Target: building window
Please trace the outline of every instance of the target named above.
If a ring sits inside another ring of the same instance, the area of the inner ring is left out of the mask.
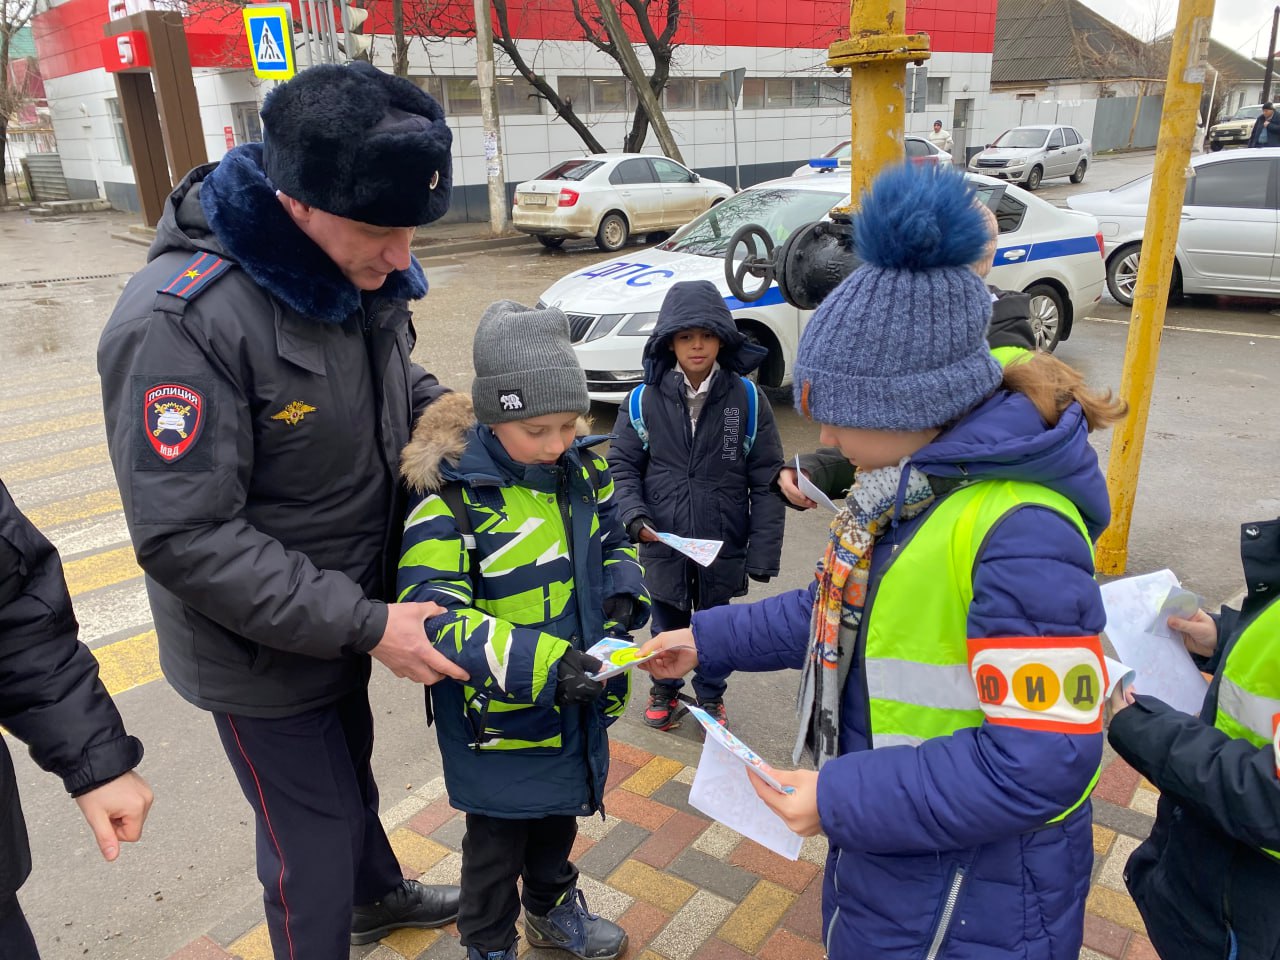
[[[634,108],[636,100],[629,81],[619,77],[609,77],[607,78],[590,78],[590,85],[592,112],[598,113],[619,112],[628,112]]]
[[[744,79],[743,90],[743,108],[748,109],[760,109],[764,107],[765,95],[765,79],[749,77]]]
[[[948,78],[944,77],[933,77],[931,76],[927,78],[927,103],[932,104],[945,104],[947,101],[948,87]]]
[[[823,78],[820,86],[821,106],[830,107],[837,105],[849,105],[851,101],[851,81],[846,78]]]
[[[479,86],[475,78],[467,76],[416,76],[410,78],[417,86],[438,100],[448,116],[480,116],[482,112]],[[503,115],[541,115],[541,101],[532,85],[522,77],[496,77],[495,81],[499,113]]]
[[[500,113],[505,116],[522,115],[542,115],[542,100],[533,85],[522,77],[500,77],[495,80],[498,96],[498,104]]]
[[[108,98],[106,102],[110,121],[119,156],[119,162],[126,166],[132,166],[131,156],[125,131],[124,122],[119,103],[118,98]]]
[[[696,105],[695,85],[692,78],[670,78],[664,88],[664,109],[674,111],[687,111],[695,109]]]
[[[258,104],[251,101],[231,104],[233,123],[233,128],[237,144],[263,141],[262,130]]]
[[[794,105],[793,90],[793,81],[786,78],[765,80],[765,109],[789,109]]]
[[[714,79],[700,79],[696,80],[697,98],[697,106],[699,110],[725,110],[729,108],[729,101],[723,83],[718,77]]]
[[[793,94],[794,106],[800,108],[813,108],[820,105],[821,93],[820,80],[816,78],[800,78],[793,81]]]

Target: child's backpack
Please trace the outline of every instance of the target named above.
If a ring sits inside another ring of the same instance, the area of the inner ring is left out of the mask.
[[[743,449],[743,457],[749,455],[756,438],[759,402],[757,384],[747,377],[739,377],[745,387],[748,397],[746,427]],[[642,398],[648,384],[642,383],[630,393],[627,402],[630,422],[646,451],[649,447],[649,434],[644,420]]]

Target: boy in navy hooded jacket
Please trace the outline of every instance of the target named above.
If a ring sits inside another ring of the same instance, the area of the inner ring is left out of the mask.
[[[644,353],[645,383],[620,408],[608,461],[616,485],[619,514],[630,536],[640,544],[640,556],[652,601],[652,628],[655,633],[687,626],[694,611],[721,605],[747,592],[747,577],[763,583],[778,574],[785,508],[769,487],[782,466],[782,447],[769,403],[762,393],[743,379],[767,357],[767,350],[743,336],[715,286],[706,280],[675,283],[665,299]],[[673,726],[681,680],[654,680],[645,717],[646,724],[661,730]],[[654,530],[686,537],[724,541],[717,558],[705,569],[655,538]],[[702,671],[692,678],[698,704],[724,722],[725,677]]]

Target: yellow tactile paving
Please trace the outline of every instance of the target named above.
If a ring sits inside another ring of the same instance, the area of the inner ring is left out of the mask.
[[[693,885],[636,860],[628,859],[607,879],[609,885],[635,898],[650,904],[669,914],[674,914],[693,896],[697,889]]]
[[[622,788],[641,796],[649,797],[683,769],[684,763],[660,756],[656,756],[620,784]]]
[[[1103,886],[1095,885],[1089,893],[1086,904],[1087,912],[1120,925],[1141,934],[1145,932],[1145,925],[1137,908],[1129,896]]]
[[[255,927],[245,935],[230,945],[228,951],[233,957],[237,957],[241,960],[273,960],[273,954],[266,925],[262,923]]]
[[[393,832],[389,837],[392,847],[402,865],[420,872],[425,872],[449,855],[450,851],[442,845],[421,835],[410,829],[402,827]]]
[[[441,935],[441,931],[437,929],[401,929],[395,931],[381,940],[381,945],[389,948],[406,960],[415,960],[424,951],[434,944]]]
[[[755,955],[759,948],[797,898],[795,894],[769,881],[761,880],[741,902],[722,926],[716,935],[750,955]]]
[[[119,512],[123,509],[118,490],[113,487],[46,504],[24,511],[28,517],[37,528],[43,530],[78,521]]]
[[[110,694],[115,695],[162,678],[159,660],[156,634],[153,630],[97,648],[92,651],[99,662],[99,676]]]
[[[104,426],[104,416],[99,408],[87,410],[74,414],[62,414],[33,422],[10,426],[0,427],[0,450],[3,443],[29,440],[48,435],[94,426]]]
[[[125,546],[65,563],[64,570],[68,587],[73,598],[82,593],[125,582],[143,575],[136,563],[132,546]]]
[[[1099,857],[1104,856],[1108,851],[1116,836],[1116,832],[1109,828],[1095,824],[1093,826],[1093,847],[1095,855]]]
[[[106,443],[98,444],[53,455],[15,463],[0,468],[0,476],[9,484],[13,484],[38,480],[79,469],[107,463],[110,459]],[[5,431],[0,427],[0,437],[5,436]]]

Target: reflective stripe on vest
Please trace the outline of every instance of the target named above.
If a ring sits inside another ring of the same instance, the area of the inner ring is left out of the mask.
[[[915,745],[983,724],[985,717],[969,667],[968,615],[973,596],[973,572],[988,534],[1010,513],[1027,505],[1049,508],[1072,523],[1092,550],[1086,526],[1072,501],[1040,485],[1014,481],[982,481],[944,495],[887,565],[869,598],[865,627],[864,679],[869,705],[871,746]],[[1085,801],[1092,789],[1092,782],[1080,800],[1055,820],[1061,819]]]
[[[1274,747],[1275,719],[1280,712],[1280,599],[1271,602],[1246,628],[1229,651],[1219,682],[1217,710],[1213,726],[1232,737],[1245,740],[1259,748]],[[1274,858],[1280,859],[1280,852],[1260,848]]]

